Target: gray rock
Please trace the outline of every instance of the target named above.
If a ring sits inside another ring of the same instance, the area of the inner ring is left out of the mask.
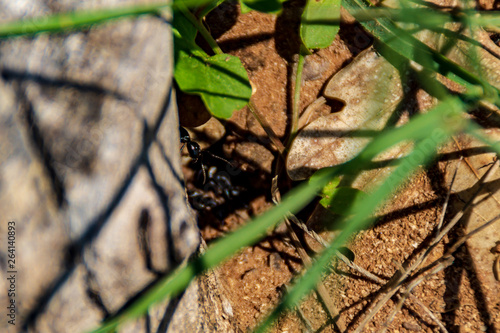
[[[8,255],[6,241],[9,220],[15,222],[15,244],[16,326],[1,320],[0,331],[81,332],[95,328],[103,318],[117,311],[161,276],[169,272],[198,249],[201,238],[195,220],[187,205],[180,164],[177,110],[172,85],[172,40],[167,12],[166,19],[150,16],[118,20],[81,31],[13,38],[0,40],[0,231],[2,238],[0,251],[1,289],[7,290]],[[197,290],[202,278],[190,288],[195,294],[187,293],[184,309],[166,301],[150,310],[147,316],[121,327],[123,332],[167,331],[171,318],[185,316],[185,309],[199,309],[190,313],[199,322],[194,325],[201,331],[204,319],[199,310],[205,303]],[[0,2],[0,19],[9,19],[77,10],[91,4],[83,2],[59,1],[53,2],[35,1],[33,6],[23,8],[20,2]],[[218,286],[210,292],[220,297],[213,309],[223,308]],[[115,1],[102,1],[91,6],[113,7]],[[0,295],[0,304],[8,304],[9,297],[4,291]]]

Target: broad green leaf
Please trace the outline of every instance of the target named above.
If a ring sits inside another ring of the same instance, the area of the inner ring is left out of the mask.
[[[336,214],[342,215],[346,215],[350,212],[351,207],[359,201],[363,201],[367,198],[367,194],[359,189],[348,187],[338,187],[333,189],[325,187],[320,195],[323,197],[320,201],[320,204],[327,209]]]
[[[197,32],[196,28],[192,25],[186,17],[179,12],[176,12],[174,16],[173,23],[174,49],[174,62],[177,63],[181,52],[189,54],[196,53],[203,54],[204,52],[200,47],[196,45],[195,40]]]
[[[282,3],[286,0],[240,0],[240,4],[242,4],[242,13],[248,12],[248,9],[254,10],[266,13],[276,14],[282,11]]]
[[[226,0],[216,0],[218,1],[213,1],[199,8],[197,8],[196,12],[196,16],[199,18],[203,18],[207,15],[214,9],[220,5],[221,3],[225,1]]]
[[[232,116],[233,111],[243,108],[248,102],[251,96],[252,91],[246,71],[239,58],[229,55],[216,55],[211,57],[201,54],[198,50],[196,53],[180,52],[175,67],[175,79],[180,89],[187,93],[200,95],[206,106],[213,116],[224,118],[228,118]]]
[[[340,6],[341,0],[308,0],[303,13],[300,28],[300,33],[303,44],[309,49],[325,48],[331,45],[339,29],[338,23],[340,19]]]
[[[245,14],[250,12],[251,10],[252,12],[252,8],[248,7],[244,2],[240,1],[239,4],[240,2],[240,9],[242,14]]]
[[[195,42],[197,30],[184,15],[178,12],[174,19],[175,28],[174,33],[174,41],[175,63],[174,77],[180,89],[187,93],[200,95],[211,115],[221,118],[229,118],[235,110],[243,108],[249,101],[251,94],[251,88],[246,71],[239,58],[230,55],[220,54],[211,57],[202,50]]]

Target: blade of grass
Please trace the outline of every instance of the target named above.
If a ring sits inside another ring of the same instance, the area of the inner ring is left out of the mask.
[[[420,164],[421,162],[428,163],[435,154],[435,151],[431,152],[427,151],[424,160],[419,158],[417,163],[411,159],[417,160],[414,154],[411,154],[403,160],[400,166],[395,173],[391,174],[388,182],[379,187],[377,191],[366,200],[363,207],[357,207],[359,213],[342,223],[347,226],[330,246],[323,253],[314,264],[295,285],[295,286],[283,299],[275,309],[258,328],[255,332],[264,332],[271,323],[275,321],[283,311],[297,305],[304,296],[315,286],[322,275],[327,268],[335,253],[348,239],[351,234],[369,225],[372,221],[370,215],[378,206],[382,201],[395,191],[399,185],[403,183]],[[421,144],[416,146],[416,152],[419,149],[427,149],[426,144]],[[438,144],[443,142],[435,142]]]
[[[167,2],[163,2],[155,4],[139,5],[122,7],[110,9],[103,9],[84,11],[79,11],[73,12],[26,19],[0,23],[0,37],[8,37],[33,34],[43,32],[56,32],[70,29],[74,29],[115,19],[130,16],[137,16],[145,14],[156,14],[160,10],[167,8],[170,6]]]
[[[337,167],[320,170],[307,183],[303,183],[287,194],[281,204],[263,215],[255,219],[240,229],[216,242],[201,256],[179,268],[169,275],[161,279],[151,288],[122,312],[104,322],[95,332],[106,332],[116,328],[125,321],[135,318],[145,313],[149,307],[169,296],[175,296],[187,287],[191,280],[198,274],[217,265],[242,248],[255,243],[265,235],[266,230],[276,224],[289,212],[295,213],[301,209],[331,180],[337,175],[359,171],[366,164],[382,151],[403,140],[414,139],[436,140],[429,149],[448,137],[447,133],[456,131],[462,127],[465,120],[459,115],[463,105],[458,98],[451,98],[447,101],[439,104],[435,109],[424,115],[419,116],[406,125],[381,134],[365,148],[359,156],[353,160]],[[378,194],[369,197],[371,203],[360,210],[364,215],[357,214],[348,228],[343,232],[343,236],[328,250],[334,254],[339,245],[344,241],[348,234],[367,223],[372,208],[380,204],[384,196]],[[406,166],[403,162],[397,170],[403,170],[402,174],[396,172],[392,175],[398,175],[396,182],[401,182],[408,172],[404,171]],[[390,180],[382,189],[384,193],[396,187]],[[310,283],[301,289],[301,293],[311,289]],[[416,164],[421,163],[423,159],[419,158],[412,161]],[[410,155],[407,159],[415,157],[415,153]],[[429,143],[424,140],[421,145]]]
[[[132,16],[138,16],[148,14],[156,15],[162,10],[170,7],[177,10],[177,4],[170,1],[162,1],[157,3],[125,6],[114,8],[91,10],[82,10],[45,16],[5,22],[0,22],[0,38],[30,35],[42,32],[58,32],[80,28],[95,24],[103,23],[115,19]],[[183,6],[189,7],[206,4],[215,0],[184,0]]]
[[[490,28],[496,31],[500,28],[500,16],[490,11],[461,10],[459,16],[455,13],[445,12],[434,9],[410,8],[401,9],[387,8],[371,7],[360,9],[350,9],[349,12],[352,16],[355,16],[358,22],[367,22],[383,18],[396,22],[411,23],[415,24],[422,28],[433,29],[440,27],[435,22],[442,24],[447,23],[461,23],[465,15],[472,24],[488,29]],[[333,18],[318,18],[306,19],[302,21],[303,23],[328,26],[329,25],[339,25],[341,20],[335,17]]]
[[[390,20],[383,18],[372,21],[362,23],[364,27],[374,35],[377,39],[376,47],[382,45],[403,56],[409,60],[415,61],[417,63],[434,72],[439,73],[464,86],[468,89],[474,88],[474,86],[479,86],[483,89],[482,97],[486,98],[500,107],[500,92],[497,88],[456,64],[443,55],[429,47],[406,31],[398,27]],[[345,0],[345,8],[355,17],[364,11],[369,13],[371,10],[369,2],[362,0]],[[383,47],[380,52],[385,56],[383,53]]]
[[[302,184],[288,194],[279,206],[256,218],[235,232],[221,239],[210,246],[206,253],[174,271],[169,275],[161,279],[125,310],[119,314],[106,320],[102,325],[92,332],[105,332],[115,329],[124,322],[138,317],[146,312],[149,307],[169,296],[175,296],[185,289],[194,277],[204,271],[214,267],[242,248],[253,244],[263,237],[266,231],[277,223],[289,212],[297,212],[305,206],[328,181],[329,174],[317,179],[311,184]]]
[[[421,165],[429,163],[436,153],[437,147],[449,139],[454,132],[461,130],[467,121],[460,117],[464,104],[456,98],[451,98],[439,104],[427,114],[417,117],[407,125],[383,133],[363,150],[356,158],[340,167],[332,170],[347,171],[354,169],[358,170],[381,151],[404,138],[407,140],[412,138],[419,140],[412,152],[398,163],[398,168],[362,203],[355,204],[351,210],[352,215],[341,224],[347,226],[317,260],[315,264],[308,270],[291,291],[287,294],[273,311],[261,324],[256,331],[263,332],[285,310],[297,305],[300,301],[315,285],[329,265],[328,265],[338,248],[346,241],[351,234],[367,226],[373,221],[372,212],[402,184],[406,181],[411,174]],[[329,171],[329,169],[318,171],[319,175]],[[311,179],[315,179],[314,175]]]
[[[500,155],[500,141],[493,141],[487,136],[483,133],[483,129],[478,125],[477,124],[469,121],[465,130],[467,133],[475,137],[490,147],[492,151],[496,152],[499,157]]]

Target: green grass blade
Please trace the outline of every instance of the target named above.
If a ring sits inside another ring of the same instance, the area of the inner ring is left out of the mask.
[[[410,60],[414,61],[427,69],[445,76],[469,89],[474,89],[474,86],[480,86],[484,91],[483,96],[500,107],[500,91],[485,80],[470,72],[464,68],[456,64],[443,55],[424,44],[408,32],[396,26],[391,20],[385,18],[381,18],[376,20],[362,23],[364,27],[374,35],[377,39],[377,46],[382,45],[381,52],[384,56],[383,51],[383,47],[391,50]],[[369,13],[372,9],[367,1],[361,0],[345,0],[345,6],[354,16],[364,12]]]
[[[28,35],[44,32],[57,32],[77,29],[91,25],[105,22],[115,19],[132,16],[137,16],[147,14],[157,14],[159,11],[169,7],[176,9],[175,1],[173,5],[169,0],[156,3],[117,7],[108,9],[84,10],[72,12],[12,21],[0,22],[0,38]],[[188,7],[209,3],[215,0],[186,0],[182,3]]]
[[[499,157],[500,155],[500,141],[493,141],[488,137],[484,134],[482,132],[483,128],[482,128],[478,125],[476,123],[470,122],[467,127],[465,132],[475,137],[490,147],[492,151],[494,151]]]
[[[500,16],[497,11],[489,11],[487,12],[479,12],[477,16],[475,16],[471,17],[472,22],[477,25],[480,26],[487,28],[492,28],[497,31],[500,27]]]
[[[303,184],[286,195],[280,205],[257,218],[235,232],[217,241],[208,248],[205,254],[195,259],[159,281],[155,285],[120,314],[107,320],[93,332],[107,332],[117,328],[120,324],[144,314],[150,306],[165,299],[176,295],[183,291],[197,274],[214,267],[244,247],[255,243],[265,236],[266,231],[277,223],[289,212],[297,212],[313,199],[321,188],[326,185],[329,175],[324,175],[310,184]]]
[[[351,234],[368,226],[374,220],[369,216],[379,205],[382,201],[390,196],[398,186],[407,180],[418,166],[420,162],[428,163],[434,155],[436,151],[426,151],[425,155],[425,159],[413,158],[419,162],[412,161],[413,154],[404,158],[396,172],[390,175],[388,182],[379,187],[377,191],[364,200],[362,207],[355,206],[358,210],[358,214],[342,223],[346,227],[335,240],[321,255],[316,261],[314,265],[310,268],[307,271],[280,303],[259,327],[255,332],[264,332],[278,317],[282,312],[295,306],[316,286],[322,275],[328,268],[336,251],[346,242]],[[427,145],[421,144],[416,146],[416,149],[421,149]]]
[[[398,167],[383,183],[362,202],[356,202],[350,211],[352,217],[346,218],[342,224],[346,227],[335,240],[321,255],[296,284],[267,318],[261,324],[255,332],[264,332],[278,317],[284,311],[298,305],[302,298],[316,286],[323,273],[327,270],[334,254],[347,240],[351,234],[370,225],[373,220],[372,214],[398,187],[406,181],[417,168],[430,162],[435,155],[438,146],[450,138],[452,134],[464,128],[467,123],[460,115],[465,105],[459,99],[451,98],[440,104],[427,114],[419,116],[413,121],[402,127],[388,131],[373,141],[357,158],[347,163],[343,169],[350,170],[352,165],[359,170],[363,168],[363,164],[370,160],[384,147],[384,149],[401,140],[401,138],[418,140],[414,150],[406,157],[397,162]]]
[[[163,2],[158,4],[138,5],[108,9],[103,9],[87,11],[80,11],[62,14],[58,14],[47,16],[14,21],[10,22],[0,22],[0,37],[6,37],[26,35],[43,32],[56,32],[71,29],[79,28],[98,23],[128,16],[136,16],[146,14],[152,14],[156,13],[160,10],[169,7],[169,3]]]
[[[195,259],[159,281],[126,309],[118,315],[109,319],[93,332],[106,332],[113,329],[128,320],[136,318],[145,313],[150,306],[168,297],[175,296],[185,289],[193,278],[201,272],[214,267],[244,247],[253,244],[262,238],[267,230],[276,224],[289,212],[296,213],[312,200],[320,190],[338,175],[359,171],[377,155],[382,151],[401,141],[410,139],[423,140],[421,146],[428,150],[444,140],[453,132],[464,127],[464,118],[459,116],[464,106],[458,98],[450,98],[425,115],[420,115],[406,125],[386,132],[380,135],[369,144],[357,158],[343,165],[318,171],[307,183],[303,183],[285,196],[281,204],[261,216],[256,218],[240,229],[216,242],[208,248],[205,254]],[[352,226],[344,234],[352,232],[366,223],[371,210],[363,208],[364,215],[355,215]],[[418,165],[429,158],[425,150],[418,150],[407,158]],[[377,200],[366,207],[375,206],[381,202],[383,197],[378,195],[370,195],[370,200]],[[410,171],[404,171],[407,165],[402,163],[397,170],[403,170],[403,173],[397,173],[401,179]],[[394,182],[385,187],[383,191],[388,191],[401,180],[396,177]],[[430,144],[424,140],[435,140],[434,144]],[[315,285],[309,283],[303,291]],[[418,156],[424,151],[424,160]],[[335,245],[344,242],[342,237]],[[360,209],[356,206],[353,211]]]

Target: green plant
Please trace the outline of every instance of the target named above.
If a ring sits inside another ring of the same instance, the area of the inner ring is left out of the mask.
[[[235,110],[241,109],[248,103],[252,92],[246,71],[239,58],[223,53],[217,45],[204,26],[185,6],[180,5],[180,12],[174,16],[173,26],[174,32],[174,46],[175,60],[174,77],[180,89],[187,93],[199,95],[212,115],[221,118],[229,118]],[[201,49],[194,41],[199,31],[211,47],[215,55],[210,56]]]
[[[380,133],[353,159],[341,165],[318,171],[311,179],[289,192],[280,205],[250,222],[239,230],[215,242],[204,254],[172,272],[121,313],[108,319],[96,332],[105,332],[115,329],[124,321],[143,315],[152,304],[181,292],[196,275],[217,265],[243,247],[253,244],[263,237],[268,229],[279,222],[289,212],[296,213],[310,201],[331,181],[342,175],[358,173],[369,166],[370,162],[383,151],[402,141],[414,141],[416,146],[409,155],[396,161],[397,167],[387,180],[361,201],[357,199],[343,215],[345,229],[306,273],[258,329],[262,331],[272,323],[282,311],[297,304],[317,283],[335,252],[351,234],[373,222],[372,212],[381,204],[419,167],[427,164],[435,157],[438,146],[460,132],[466,132],[480,139],[500,155],[500,144],[489,140],[480,133],[478,125],[462,116],[485,101],[500,107],[499,90],[484,77],[451,61],[443,54],[427,46],[413,36],[414,32],[428,27],[451,37],[454,43],[463,38],[454,32],[443,28],[444,24],[457,21],[472,30],[477,26],[498,26],[498,18],[487,14],[463,10],[460,15],[441,12],[431,8],[406,6],[395,9],[373,8],[368,2],[360,0],[344,0],[343,6],[374,35],[378,52],[394,63],[414,61],[424,69],[419,73],[422,85],[433,95],[439,98],[440,103],[427,113],[415,117],[407,124],[399,128],[388,128]],[[251,93],[248,79],[239,59],[222,53],[200,22],[187,10],[192,5],[210,4],[210,1],[175,2],[172,7],[176,10],[174,22],[176,80],[181,88],[188,92],[199,94],[215,116],[226,118],[235,110],[247,104]],[[154,14],[167,7],[166,3],[92,12],[56,15],[51,17],[0,24],[0,37],[13,36],[73,29],[121,17]],[[309,1],[305,9],[300,33],[303,41],[299,59],[291,137],[297,132],[298,102],[300,95],[301,69],[306,55],[313,49],[328,46],[338,30],[337,24],[339,19],[339,3],[335,1]],[[450,95],[440,82],[436,80],[434,74],[441,74],[464,86],[467,90],[455,96]],[[281,2],[243,1],[245,10],[253,9],[277,11]],[[197,31],[201,33],[210,45],[215,55],[210,56],[194,43]],[[199,69],[204,80],[192,81],[192,71]],[[417,11],[424,11],[426,20],[419,22]],[[408,29],[394,22],[413,23]],[[214,85],[209,84],[215,78],[222,80]],[[213,6],[204,11],[204,16]],[[236,88],[227,91],[228,86]]]

